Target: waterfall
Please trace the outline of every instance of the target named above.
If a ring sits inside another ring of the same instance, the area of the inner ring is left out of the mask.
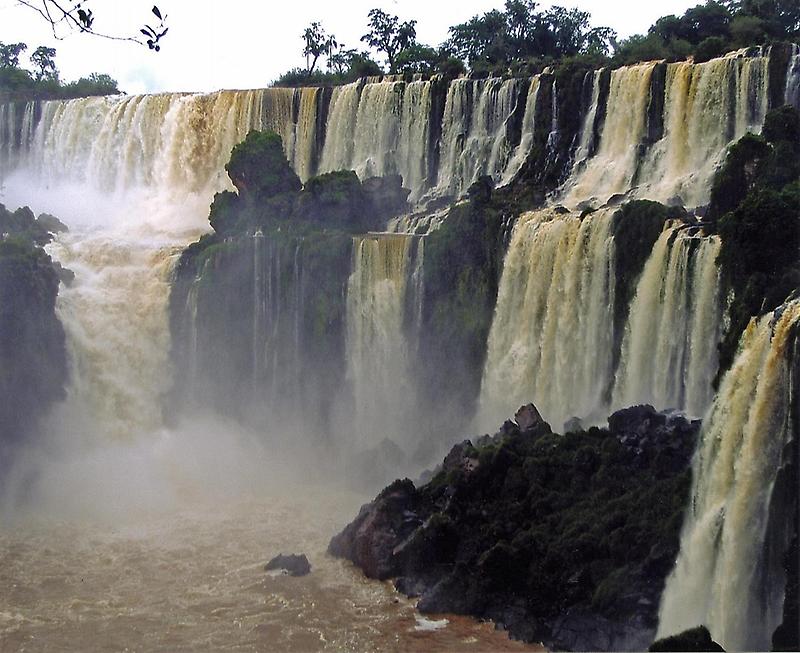
[[[588,143],[584,140],[591,137],[597,109],[595,99],[584,120],[575,160],[585,165],[576,165],[562,192],[562,199],[568,206],[591,200],[602,202],[614,194],[632,192],[633,196],[666,202],[676,198],[687,206],[700,206],[708,201],[713,174],[723,159],[728,146],[749,131],[759,132],[767,110],[769,59],[759,50],[754,57],[744,49],[701,64],[682,62],[667,65],[664,94],[663,135],[656,143],[647,143],[648,112],[654,92],[654,63],[623,67],[611,72],[606,116],[596,154],[586,159]],[[598,83],[599,70],[594,81]]]
[[[580,138],[574,157],[575,164],[580,165],[590,157],[594,144],[594,129],[597,116],[601,87],[600,85],[603,69],[600,69],[586,74],[592,76],[592,88],[589,106],[583,121]]]
[[[510,158],[509,163],[503,174],[501,184],[508,184],[523,165],[532,148],[536,125],[536,112],[540,86],[540,76],[536,75],[531,81],[526,100],[520,143],[516,146]]]
[[[693,465],[692,498],[681,538],[680,554],[661,601],[659,635],[669,635],[702,622],[726,650],[769,650],[771,634],[782,619],[783,578],[771,576],[775,568],[766,561],[765,546],[768,539],[768,517],[773,490],[786,444],[798,434],[792,434],[790,406],[798,397],[789,377],[790,352],[800,314],[800,303],[796,300],[751,323],[743,334],[737,359],[724,378],[702,430]],[[785,522],[789,516],[784,514],[778,521]]]
[[[160,404],[172,384],[168,364],[169,336],[167,309],[171,269],[180,251],[181,243],[164,238],[133,236],[128,232],[62,233],[48,249],[56,259],[75,273],[75,281],[68,287],[61,287],[57,302],[57,311],[66,331],[70,364],[70,382],[67,401],[56,409],[54,422],[83,436],[88,432],[95,434],[91,425],[102,425],[103,436],[115,439],[126,438],[162,427]]]
[[[665,98],[664,137],[652,147],[642,164],[641,181],[643,187],[642,196],[665,200],[677,195],[686,206],[698,206],[708,202],[712,176],[725,155],[728,145],[748,132],[759,132],[766,114],[768,98],[768,58],[764,56],[746,57],[740,51],[727,56],[696,65],[685,62],[668,65]]]
[[[616,193],[625,193],[632,187],[639,162],[640,144],[643,139],[646,126],[646,113],[652,75],[655,64],[648,63],[616,69],[611,74],[608,102],[609,109],[602,131],[597,153],[590,159],[578,174],[568,181],[564,201],[571,205],[596,197],[602,200]],[[583,128],[584,133],[592,129],[594,117],[589,125],[588,113]]]
[[[614,277],[614,251],[611,233],[611,211],[598,211],[583,218],[554,209],[522,214],[515,226],[504,265],[494,317],[489,336],[487,358],[479,401],[479,423],[484,429],[494,426],[518,406],[533,400],[544,417],[558,428],[572,415],[590,416],[602,406],[604,390],[611,372]]]
[[[639,280],[624,333],[620,365],[617,372],[612,404],[616,408],[649,402],[658,409],[674,408],[684,410],[695,416],[703,416],[713,396],[712,383],[717,367],[716,346],[721,337],[721,293],[716,260],[721,243],[717,237],[705,238],[682,226],[671,226],[664,230],[656,243]]]
[[[787,72],[787,76],[785,92],[785,102],[800,110],[800,47],[796,44],[792,44],[792,53],[790,58]]]
[[[302,259],[303,239],[283,244],[266,237],[259,231],[251,238],[253,253],[253,301],[252,348],[253,398],[257,406],[261,406],[272,424],[291,419],[299,420],[304,397],[303,392],[302,328],[304,324],[304,291]]]
[[[442,152],[438,180],[437,193],[444,195],[460,195],[480,176],[489,174],[497,183],[501,180],[515,145],[509,141],[508,122],[515,110],[520,97],[521,80],[515,79],[505,80],[493,78],[485,80],[456,79],[450,84],[445,105],[442,132]]]
[[[414,326],[421,297],[408,297],[409,286],[415,296],[421,289],[421,248],[413,246],[422,238],[399,234],[375,234],[354,238],[352,271],[347,288],[347,377],[352,386],[354,402],[354,433],[357,447],[363,449],[376,444],[387,437],[402,445],[415,445],[416,395],[411,366],[413,339],[408,336],[417,330]]]

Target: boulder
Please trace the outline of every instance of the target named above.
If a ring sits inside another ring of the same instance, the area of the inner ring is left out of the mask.
[[[416,517],[415,506],[417,499],[417,491],[412,481],[405,479],[395,481],[381,492],[374,501],[363,506],[358,516],[340,533],[332,538],[327,551],[337,557],[348,559],[360,567],[368,577],[383,580],[397,575],[398,571],[393,554],[395,548],[420,526],[420,520]]]
[[[306,555],[302,554],[291,554],[287,555],[279,554],[270,560],[265,566],[265,571],[282,570],[287,571],[289,576],[303,576],[310,573],[311,567]]]
[[[515,421],[522,433],[530,432],[545,429],[549,432],[550,428],[548,423],[544,421],[537,408],[531,403],[520,407],[515,414]]]

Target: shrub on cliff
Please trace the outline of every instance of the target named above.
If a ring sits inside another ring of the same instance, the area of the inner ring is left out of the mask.
[[[289,164],[284,153],[280,136],[273,131],[253,131],[248,133],[247,138],[233,147],[230,160],[225,166],[225,170],[242,197],[264,200],[282,193],[299,191],[302,185],[299,178]]]
[[[800,288],[800,262],[797,255],[800,250],[800,115],[794,107],[784,106],[767,113],[761,136],[746,135],[731,147],[724,165],[714,178],[708,217],[717,218],[717,227],[722,243],[718,260],[724,281],[734,293],[734,300],[730,308],[730,323],[720,347],[720,368],[718,378],[732,363],[741,334],[751,317],[775,309],[794,290]]]

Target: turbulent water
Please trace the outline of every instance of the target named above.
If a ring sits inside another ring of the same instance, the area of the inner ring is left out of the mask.
[[[705,238],[689,229],[674,226],[665,229],[656,243],[641,275],[631,307],[624,335],[620,365],[617,371],[612,402],[614,408],[646,403],[665,408],[676,408],[701,417],[710,404],[713,394],[712,384],[718,365],[716,346],[722,336],[722,297],[716,260],[721,242],[717,237]]]
[[[542,415],[558,429],[571,416],[602,422],[610,410],[648,402],[660,409],[678,409],[701,417],[713,396],[712,382],[717,368],[716,344],[720,338],[723,310],[716,260],[720,242],[680,226],[668,226],[657,241],[641,275],[624,330],[620,365],[613,369],[615,271],[616,249],[612,232],[613,210],[600,210],[583,219],[557,209],[524,214],[516,224],[506,258],[490,335],[480,400],[478,426],[489,429],[529,397],[534,397]]]
[[[680,554],[662,600],[659,632],[669,635],[702,622],[726,650],[769,650],[772,633],[782,620],[784,577],[780,558],[788,543],[784,534],[775,559],[770,560],[765,545],[770,534],[768,519],[777,470],[783,463],[784,446],[797,434],[792,432],[790,410],[792,401],[797,401],[796,379],[790,380],[789,351],[797,337],[796,329],[800,315],[800,302],[794,301],[750,324],[742,337],[739,354],[723,381],[703,429],[694,461],[692,499],[682,537]],[[785,533],[790,526],[784,512],[776,526]]]
[[[611,368],[612,335],[609,328],[612,318],[613,290],[613,246],[610,215],[606,212],[596,212],[582,221],[576,216],[548,210],[522,215],[516,224],[506,260],[488,345],[487,359],[480,400],[480,423],[483,428],[493,428],[503,416],[533,398],[543,416],[558,428],[572,415],[587,416],[602,405],[602,393]]]
[[[571,206],[593,198],[602,201],[615,194],[632,192],[633,196],[665,202],[676,197],[689,208],[707,203],[714,169],[720,164],[728,145],[750,131],[759,131],[767,110],[768,90],[768,56],[744,56],[744,51],[735,53],[700,64],[681,62],[666,65],[666,77],[663,114],[658,119],[663,122],[663,135],[652,143],[648,140],[653,129],[648,111],[651,100],[651,86],[656,64],[649,63],[612,70],[607,103],[607,115],[601,132],[597,153],[584,161],[585,165],[576,166],[563,194],[563,201]],[[594,94],[592,105],[584,120],[583,133],[588,137],[595,119],[599,94]]]
[[[452,615],[420,617],[412,602],[394,591],[390,584],[370,581],[348,563],[325,555],[328,537],[354,515],[363,497],[306,483],[269,490],[269,500],[258,498],[196,503],[175,513],[135,519],[114,528],[95,523],[34,520],[0,534],[0,651],[188,651],[211,650],[238,651],[437,651],[536,650],[513,641],[491,625]],[[280,552],[306,552],[312,566],[312,574],[299,578],[266,573],[262,568],[268,559]]]

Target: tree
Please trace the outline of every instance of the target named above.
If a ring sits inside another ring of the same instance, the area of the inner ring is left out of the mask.
[[[160,41],[167,34],[168,29],[165,25],[166,19],[157,6],[152,6],[151,13],[160,21],[153,26],[146,24],[139,29],[140,36],[115,35],[96,31],[94,27],[95,15],[89,6],[93,0],[15,0],[15,2],[36,12],[50,25],[54,38],[60,40],[73,31],[89,34],[107,39],[133,42],[145,45],[151,50],[160,51]]]
[[[441,58],[440,53],[433,48],[417,43],[415,43],[397,53],[395,61],[396,67],[398,72],[421,73],[431,73],[435,71]]]
[[[23,43],[6,44],[0,43],[0,68],[19,68],[19,55],[27,49],[27,44]]]
[[[472,68],[479,62],[495,64],[506,59],[507,49],[505,44],[506,34],[506,17],[504,13],[498,10],[493,10],[481,16],[475,16],[466,22],[449,28],[450,37],[444,45],[445,49],[468,63]]]
[[[303,54],[306,58],[306,66],[309,77],[313,74],[315,67],[320,56],[325,55],[329,55],[338,45],[334,36],[326,33],[319,22],[312,22],[310,26],[305,29],[302,36],[305,42],[305,46],[303,50]]]
[[[35,68],[35,78],[37,81],[48,80],[54,80],[58,78],[58,72],[54,60],[56,53],[56,49],[40,46],[31,54],[30,59]]]
[[[327,66],[328,70],[333,72],[339,75],[343,75],[351,66],[353,60],[358,54],[357,50],[353,49],[347,49],[344,43],[339,43],[328,55]]]
[[[361,41],[365,42],[372,47],[385,54],[390,68],[390,72],[396,72],[396,57],[399,52],[407,48],[416,42],[415,20],[400,23],[399,17],[390,15],[382,10],[375,8],[368,12],[369,19],[368,23],[369,31],[361,37]]]

